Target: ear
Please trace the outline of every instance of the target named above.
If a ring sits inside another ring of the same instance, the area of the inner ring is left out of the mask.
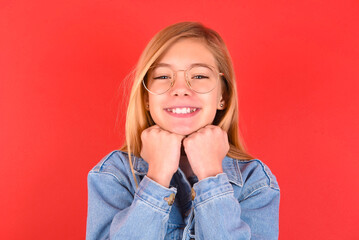
[[[217,108],[218,110],[222,110],[226,108],[225,102],[222,96],[221,99],[218,104]]]
[[[148,96],[149,95],[145,94],[144,99],[145,108],[148,112],[149,110],[149,101]]]

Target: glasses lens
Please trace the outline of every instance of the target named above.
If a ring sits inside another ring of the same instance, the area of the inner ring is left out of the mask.
[[[149,70],[149,74],[146,82],[145,83],[147,89],[152,92],[157,94],[161,94],[167,91],[171,86],[171,84],[173,80],[173,72],[170,68],[166,67],[156,67]]]
[[[186,71],[186,77],[190,87],[192,90],[198,93],[207,93],[215,88],[218,80],[218,73],[215,69],[210,66],[204,65],[197,65],[190,68]],[[149,69],[147,79],[144,83],[145,87],[151,92],[157,94],[162,94],[166,92],[171,88],[174,81],[174,73],[172,69],[168,67],[164,66],[157,66]]]
[[[188,70],[187,76],[191,87],[195,92],[202,93],[206,93],[214,89],[216,85],[218,78],[218,74],[216,74],[215,70],[208,66],[194,66]]]

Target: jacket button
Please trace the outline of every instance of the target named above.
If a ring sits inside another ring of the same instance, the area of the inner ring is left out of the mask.
[[[169,206],[173,205],[175,199],[175,195],[173,192],[169,197],[165,197],[164,200],[166,200],[168,204],[169,205],[171,205]]]
[[[192,200],[194,200],[196,196],[196,193],[194,189],[192,187],[191,192]]]

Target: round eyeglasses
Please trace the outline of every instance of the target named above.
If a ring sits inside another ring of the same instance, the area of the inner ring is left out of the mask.
[[[224,74],[217,71],[213,66],[202,64],[197,64],[191,65],[188,69],[175,71],[170,67],[166,64],[162,65],[158,65],[150,67],[147,73],[147,77],[142,80],[143,84],[147,91],[152,94],[159,95],[166,93],[174,84],[176,79],[177,72],[182,71],[184,72],[185,77],[187,85],[190,89],[197,93],[203,94],[211,92],[218,84],[219,76],[223,76]]]

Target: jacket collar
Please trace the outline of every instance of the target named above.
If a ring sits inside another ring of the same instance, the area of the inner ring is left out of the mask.
[[[241,187],[243,186],[243,182],[242,175],[239,168],[238,163],[239,160],[231,158],[227,156],[223,159],[222,164],[223,172],[226,173],[228,178],[230,182],[237,185]],[[143,175],[147,174],[148,170],[148,163],[141,158],[137,157],[133,157],[133,166],[135,174],[139,175]]]

